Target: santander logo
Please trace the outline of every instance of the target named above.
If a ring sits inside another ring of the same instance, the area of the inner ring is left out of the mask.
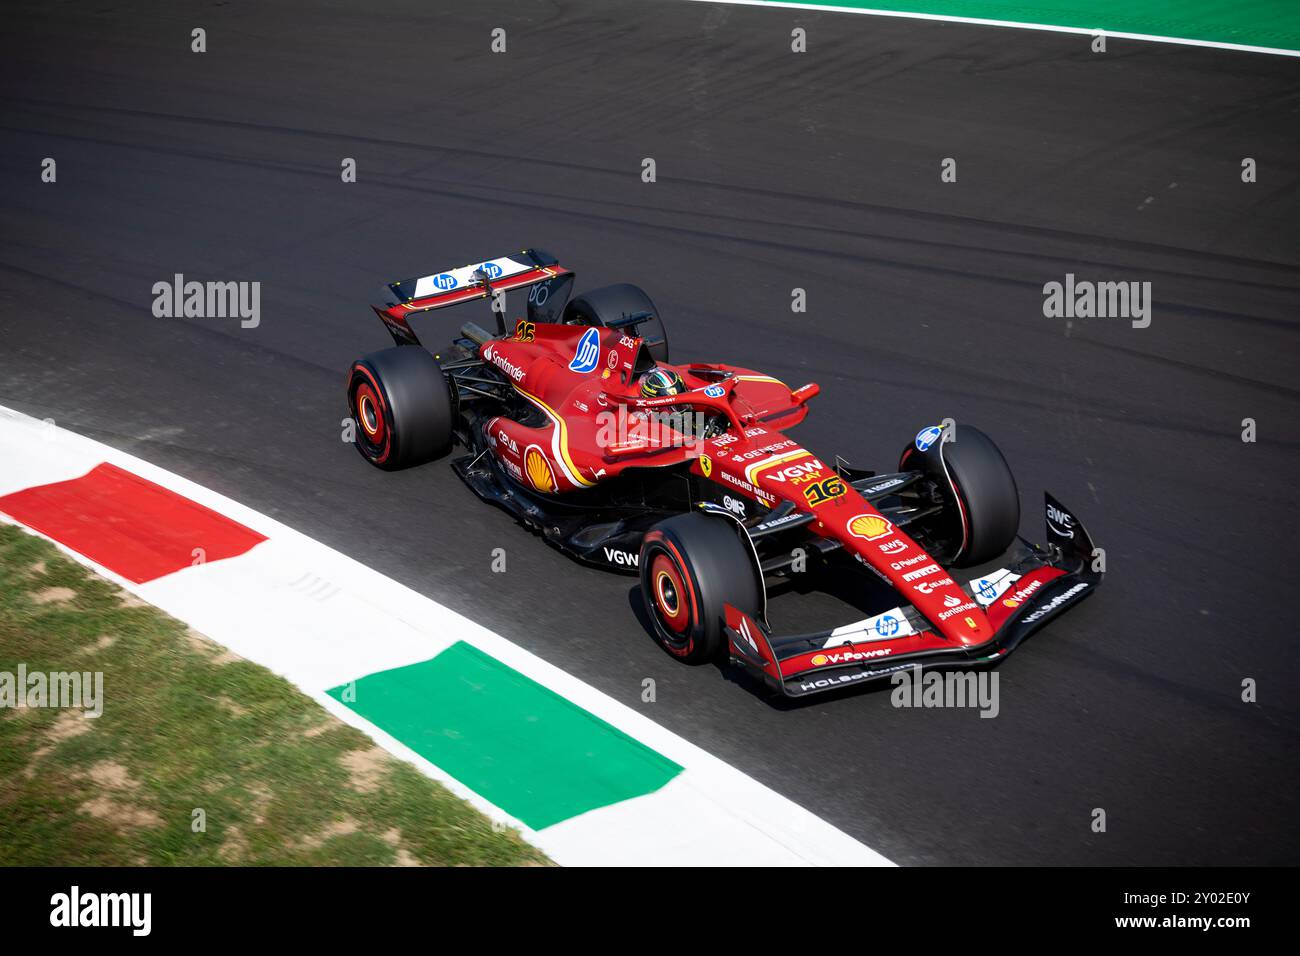
[[[494,346],[489,346],[483,353],[484,358],[495,365],[516,382],[522,381],[525,371],[497,352]]]

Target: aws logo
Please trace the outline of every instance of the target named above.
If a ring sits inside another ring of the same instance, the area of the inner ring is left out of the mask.
[[[555,479],[549,463],[545,456],[538,446],[532,445],[526,449],[524,463],[524,470],[532,486],[538,491],[544,493],[553,493],[556,489]]]

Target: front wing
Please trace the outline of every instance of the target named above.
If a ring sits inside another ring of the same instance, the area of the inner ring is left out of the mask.
[[[728,603],[725,607],[725,629],[732,658],[786,696],[800,697],[866,683],[918,666],[935,669],[974,668],[992,666],[1016,648],[1026,637],[1063,611],[1092,594],[1101,583],[1103,573],[1091,539],[1082,524],[1050,494],[1044,494],[1047,547],[1029,546],[1029,553],[1012,566],[974,580],[966,588],[983,607],[993,629],[986,642],[960,645],[944,637],[912,608],[897,608],[855,624],[810,634],[773,636],[764,622],[760,622]]]

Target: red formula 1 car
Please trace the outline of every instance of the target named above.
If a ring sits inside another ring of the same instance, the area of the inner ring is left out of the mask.
[[[377,312],[397,344],[354,362],[347,397],[361,454],[379,468],[394,469],[425,463],[462,444],[468,452],[451,464],[469,487],[583,562],[638,575],[654,637],[671,655],[690,663],[729,657],[786,695],[798,696],[864,683],[918,663],[931,667],[980,667],[1000,660],[1041,624],[1093,592],[1102,578],[1088,533],[1072,511],[1045,494],[1045,543],[1038,546],[1018,537],[1020,510],[1016,484],[1002,454],[982,431],[950,421],[923,429],[903,451],[897,470],[882,475],[818,456],[785,432],[805,418],[817,384],[792,389],[768,374],[724,364],[669,364],[664,321],[645,292],[632,285],[606,286],[569,299],[574,274],[545,252],[534,249],[386,286]],[[843,576],[852,574],[852,601],[867,618],[813,633],[776,636],[768,625],[768,593],[804,575]],[[478,299],[491,300],[495,331],[467,322],[451,345],[434,353],[422,348],[408,320],[416,314]],[[527,290],[527,314],[506,326],[505,293]]]

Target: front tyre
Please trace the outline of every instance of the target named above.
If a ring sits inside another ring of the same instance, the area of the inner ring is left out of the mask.
[[[724,606],[727,602],[756,619],[762,617],[763,599],[762,583],[751,546],[740,538],[745,531],[728,518],[695,513],[671,517],[654,526],[643,538],[639,560],[642,594],[657,642],[670,654],[685,663],[698,664],[722,658],[727,644],[723,628]]]
[[[915,442],[905,449],[900,459],[899,471],[922,470],[931,478],[945,506],[939,521],[933,524],[934,535],[943,542],[946,562],[958,567],[968,567],[984,563],[1006,552],[1018,535],[1020,513],[1018,491],[1014,477],[1004,457],[996,445],[985,433],[970,425],[953,424],[952,441],[944,441],[936,435],[938,427],[921,431]]]
[[[378,468],[396,470],[424,463],[445,454],[451,447],[455,414],[455,403],[451,388],[438,363],[429,352],[419,346],[400,346],[369,354],[354,363],[349,376],[348,403],[354,426],[354,443],[363,457]]]

